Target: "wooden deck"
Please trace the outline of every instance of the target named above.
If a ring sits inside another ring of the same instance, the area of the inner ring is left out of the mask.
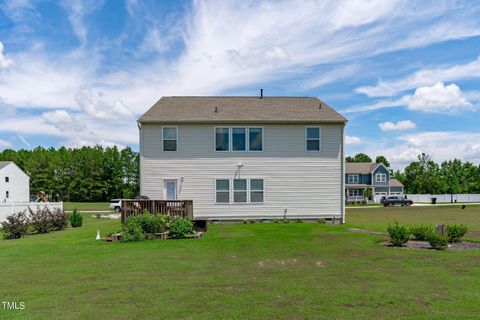
[[[178,216],[187,217],[193,219],[193,200],[122,200],[121,217],[122,224],[127,220],[129,216],[133,215],[142,214],[146,210],[152,214],[162,214],[170,216]]]

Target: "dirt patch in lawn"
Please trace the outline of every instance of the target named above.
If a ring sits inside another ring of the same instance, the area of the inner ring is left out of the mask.
[[[383,235],[387,234],[385,232],[375,231],[366,230],[357,228],[349,228],[348,230],[352,232],[361,233],[370,234]]]
[[[427,241],[419,241],[409,240],[405,245],[401,247],[397,247],[393,245],[389,242],[384,242],[380,243],[382,246],[402,249],[419,250],[434,250]],[[474,249],[480,249],[480,243],[470,242],[461,242],[459,243],[451,243],[446,250],[451,251],[462,251]]]

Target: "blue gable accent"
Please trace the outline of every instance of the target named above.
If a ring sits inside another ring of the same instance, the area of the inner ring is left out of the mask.
[[[373,171],[372,175],[373,179],[373,183],[372,184],[376,186],[388,186],[389,184],[390,177],[389,176],[389,171],[383,166],[379,166],[378,168]],[[386,175],[386,181],[384,182],[377,182],[376,179],[375,175],[379,173],[387,174]]]

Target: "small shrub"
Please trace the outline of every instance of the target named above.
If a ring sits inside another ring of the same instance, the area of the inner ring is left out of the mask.
[[[83,224],[83,216],[77,212],[77,209],[75,208],[71,216],[70,217],[70,223],[73,228],[81,227]]]
[[[243,222],[245,224],[249,223],[248,222],[248,220],[244,219]]]
[[[419,225],[413,225],[409,227],[409,233],[413,235],[416,240],[421,241],[428,241],[430,236],[433,231],[434,233],[434,229],[433,225],[423,224]]]
[[[466,233],[467,233],[468,229],[465,225],[451,224],[453,225],[447,225],[446,229],[447,235],[449,242],[461,242],[462,239]]]
[[[153,215],[149,213],[144,213],[139,215],[131,217],[131,219],[135,220],[138,224],[143,232],[147,234],[151,234],[163,232],[167,229],[167,220],[166,216],[160,215]]]
[[[176,239],[185,238],[189,235],[190,235],[194,234],[194,230],[193,223],[189,220],[191,219],[181,217],[177,217],[170,222],[169,227],[169,232],[170,230],[169,236]]]
[[[10,215],[6,217],[6,221],[1,223],[3,228],[4,235],[2,236],[6,239],[14,239],[21,238],[27,232],[29,220],[25,211]]]
[[[50,216],[51,220],[52,230],[56,231],[63,230],[68,226],[69,215],[63,210],[59,208],[55,208],[53,211],[47,210],[50,212]]]
[[[320,224],[326,224],[326,220],[324,219],[319,219],[316,221]]]
[[[408,229],[407,227],[398,225],[398,222],[396,222],[395,225],[388,225],[387,229],[388,235],[389,233],[391,243],[395,246],[403,246],[409,239],[410,234]]]
[[[28,209],[30,213],[30,223],[33,229],[36,233],[48,233],[53,230],[53,221],[51,212],[50,212],[46,206],[43,208],[37,207],[37,211],[33,211],[30,207]]]
[[[302,223],[305,222],[301,219],[296,219],[295,222],[298,223]]]
[[[136,218],[135,216],[130,216],[127,220],[127,221],[123,226],[122,228],[124,233],[122,238],[121,241],[124,242],[130,242],[141,241],[145,240],[145,236],[143,232],[139,222]]]
[[[431,247],[437,250],[445,250],[448,246],[448,237],[446,236],[442,236],[434,232],[432,232],[429,236],[429,240],[428,240]]]
[[[249,223],[252,224],[256,223],[256,221],[254,220],[249,220]]]

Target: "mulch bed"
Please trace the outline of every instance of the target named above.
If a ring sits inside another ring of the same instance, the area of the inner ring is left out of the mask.
[[[402,247],[397,247],[393,246],[390,242],[382,242],[381,245],[387,247],[411,250],[434,250],[427,241],[420,241],[410,240]],[[474,249],[480,249],[480,243],[470,242],[461,242],[459,243],[453,243],[449,244],[449,247],[445,250],[452,251],[462,251]]]

